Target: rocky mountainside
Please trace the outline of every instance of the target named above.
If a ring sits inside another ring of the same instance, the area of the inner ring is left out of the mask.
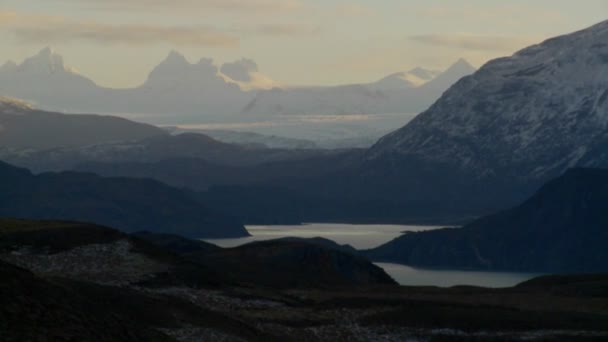
[[[543,272],[608,272],[608,214],[608,170],[590,169],[573,169],[561,177],[546,184],[531,198],[519,206],[497,214],[482,218],[462,228],[452,228],[426,232],[407,234],[375,249],[368,251],[367,255],[376,260],[395,262],[421,267]]]
[[[391,164],[418,167],[422,165],[442,167],[449,173],[465,175],[468,179],[487,183],[499,180],[509,183],[539,183],[561,174],[568,168],[578,166],[601,166],[601,162],[591,155],[601,146],[605,146],[608,130],[608,21],[581,31],[548,40],[520,51],[512,56],[491,61],[471,76],[463,78],[447,91],[431,108],[414,119],[406,126],[382,139],[368,152],[367,161],[371,164]]]
[[[86,221],[113,227],[130,232],[144,230],[170,233],[199,238],[204,237],[237,237],[249,235],[244,227],[236,220],[208,209],[187,191],[173,188],[153,180],[118,178],[102,178],[93,174],[70,172],[33,175],[28,171],[0,162],[0,175],[3,181],[0,185],[0,216],[45,219],[56,219]]]

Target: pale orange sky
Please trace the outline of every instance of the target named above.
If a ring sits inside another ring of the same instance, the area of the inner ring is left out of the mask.
[[[474,0],[464,1],[442,0],[362,0],[358,1],[318,0],[3,0],[0,6],[0,37],[3,46],[0,61],[13,60],[17,62],[46,46],[51,46],[65,57],[67,63],[103,86],[128,87],[142,83],[151,69],[172,49],[180,51],[193,62],[203,57],[213,58],[218,64],[246,57],[255,60],[263,73],[284,84],[334,84],[364,82],[378,79],[390,73],[419,66],[442,69],[462,56],[478,67],[489,59],[510,54],[519,49],[549,37],[581,29],[608,18],[608,2],[604,0],[568,0],[504,1]]]

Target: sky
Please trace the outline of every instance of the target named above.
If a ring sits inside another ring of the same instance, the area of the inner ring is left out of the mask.
[[[608,0],[517,0],[505,1],[483,0],[364,0],[352,1],[330,0],[0,0],[0,40],[2,44],[0,63],[9,60],[20,62],[48,45],[65,57],[65,63],[104,86],[118,88],[136,86],[143,83],[151,69],[164,59],[170,50],[180,51],[192,62],[211,57],[218,64],[245,58],[254,59],[262,72],[282,84],[297,85],[327,85],[373,81],[389,74],[419,66],[435,69],[444,69],[461,57],[478,67],[492,58],[504,56],[550,37],[578,30],[608,19]]]

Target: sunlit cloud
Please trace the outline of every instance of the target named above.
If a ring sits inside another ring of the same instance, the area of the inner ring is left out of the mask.
[[[450,33],[446,34],[433,34],[415,35],[408,37],[412,41],[428,45],[469,50],[497,52],[512,51],[528,46],[539,41],[538,37],[499,36],[493,35],[484,35],[465,33]]]
[[[173,0],[169,1],[165,0],[48,0],[58,3],[72,4],[81,8],[97,10],[99,9],[114,10],[130,10],[147,11],[164,10],[186,12],[194,10],[225,11],[230,12],[242,12],[269,13],[298,11],[308,7],[299,0]]]
[[[0,30],[11,33],[19,41],[24,43],[47,44],[81,41],[108,44],[118,43],[131,44],[147,44],[168,43],[173,45],[182,46],[231,47],[239,45],[239,38],[234,35],[209,27],[137,25],[114,25],[91,21],[79,21],[57,16],[25,15],[14,12],[2,11],[0,15]]]

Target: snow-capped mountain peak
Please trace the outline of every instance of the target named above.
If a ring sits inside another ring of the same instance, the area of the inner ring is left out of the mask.
[[[476,176],[514,174],[535,178],[559,174],[567,168],[580,165],[583,160],[591,160],[590,151],[597,151],[602,143],[608,140],[608,36],[608,21],[588,29],[548,40],[520,51],[510,57],[500,58],[489,62],[476,73],[457,82],[428,110],[420,115],[406,126],[381,140],[368,154],[370,161],[390,155],[394,158],[407,158],[413,156],[470,172]],[[468,63],[460,61],[449,69],[460,70],[468,68]]]
[[[439,71],[417,67],[409,71],[394,73],[380,80],[374,84],[374,88],[382,90],[393,89],[404,89],[418,87],[430,81],[442,73]]]
[[[8,97],[0,96],[0,114],[6,114],[15,115],[22,114],[28,111],[33,110],[33,106],[28,102],[13,98]]]
[[[250,59],[243,58],[243,59],[228,63],[223,64],[220,69],[220,72],[225,78],[229,82],[237,84],[241,89],[246,91],[260,89],[270,89],[282,86],[279,83],[273,80],[269,77],[259,71],[259,68],[256,62]]]
[[[438,76],[441,72],[441,71],[422,68],[423,67],[416,67],[408,72],[408,74],[412,75],[420,79],[420,80],[429,81]]]

